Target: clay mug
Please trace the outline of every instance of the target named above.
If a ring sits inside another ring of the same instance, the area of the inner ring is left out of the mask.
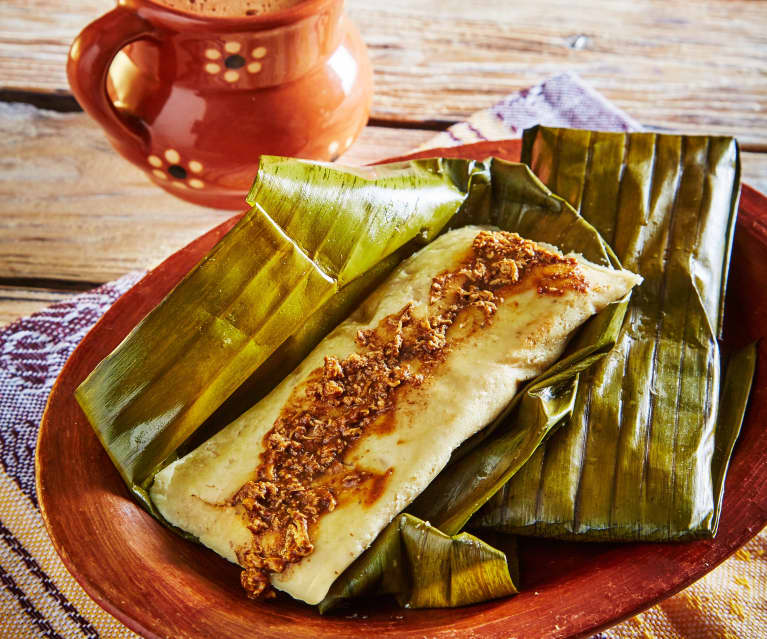
[[[372,92],[372,71],[363,41],[343,11],[343,0],[306,0],[291,7],[264,14],[235,17],[213,17],[178,11],[153,0],[120,0],[117,7],[85,28],[71,46],[67,70],[71,88],[80,105],[104,128],[113,147],[168,192],[189,201],[218,208],[244,209],[244,198],[256,173],[260,154],[282,155],[332,161],[349,147],[367,122]]]

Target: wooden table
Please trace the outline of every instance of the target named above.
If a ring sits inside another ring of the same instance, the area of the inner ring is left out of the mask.
[[[650,129],[736,135],[742,144],[744,180],[767,192],[767,2],[727,0],[543,0],[525,3],[502,0],[347,0],[348,9],[368,44],[375,71],[376,88],[370,124],[343,160],[348,163],[364,163],[411,150],[444,128],[512,92],[566,70],[574,71]],[[159,190],[110,148],[99,128],[81,112],[69,93],[64,71],[68,45],[82,27],[114,5],[113,0],[5,0],[0,5],[0,276],[0,325],[39,309],[52,302],[134,270],[150,268],[172,252],[232,214],[187,204]]]

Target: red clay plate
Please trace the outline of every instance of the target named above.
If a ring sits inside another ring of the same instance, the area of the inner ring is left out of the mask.
[[[74,399],[73,391],[86,376],[163,297],[235,222],[232,218],[166,260],[115,303],[70,357],[51,394],[38,439],[36,472],[39,502],[48,531],[66,566],[95,601],[129,627],[147,637],[250,637],[301,638],[385,636],[412,637],[557,638],[586,636],[626,618],[679,591],[715,567],[767,524],[767,342],[761,342],[756,382],[747,418],[728,474],[721,522],[716,540],[679,544],[580,544],[521,539],[522,593],[515,597],[457,609],[403,610],[384,599],[353,611],[321,618],[314,609],[284,597],[268,602],[249,601],[239,586],[239,569],[204,548],[184,540],[164,528],[133,502]],[[728,295],[726,322],[729,343],[735,345],[765,336],[767,328],[767,198],[747,186],[743,189]],[[423,154],[481,158],[493,155],[516,160],[520,142],[507,141],[428,151]]]

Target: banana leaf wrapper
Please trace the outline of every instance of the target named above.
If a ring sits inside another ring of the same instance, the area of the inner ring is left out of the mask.
[[[402,513],[380,534],[365,554],[345,572],[351,577],[335,582],[327,597],[318,606],[320,613],[325,613],[343,601],[371,595],[393,594],[400,606],[410,608],[453,607],[481,602],[500,597],[515,594],[518,575],[515,537],[506,536],[503,551],[496,549],[467,532],[449,536],[410,514]]]
[[[121,475],[137,499],[157,516],[146,491],[157,471],[176,457],[178,450],[233,392],[257,372],[262,388],[249,384],[256,394],[248,398],[251,404],[272,387],[399,262],[397,251],[410,242],[424,243],[435,236],[467,197],[447,176],[425,163],[407,167],[376,168],[374,180],[349,172],[339,173],[321,165],[264,157],[252,194],[254,206],[218,244],[79,386],[75,396]],[[205,426],[210,432],[222,424]]]
[[[539,127],[525,132],[522,157],[548,186],[567,199],[608,241],[625,267],[644,276],[644,281],[634,292],[613,352],[582,374],[567,425],[554,434],[471,522],[473,526],[523,534],[581,540],[666,541],[713,537],[718,525],[725,474],[744,413],[755,364],[753,347],[735,355],[720,389],[720,354],[717,339],[721,331],[725,289],[739,195],[739,160],[737,144],[731,138],[633,133],[604,133]]]
[[[523,165],[494,160],[480,161],[431,159],[358,169],[264,156],[248,200],[254,207],[91,374],[76,391],[78,401],[133,495],[160,520],[146,492],[156,472],[264,396],[404,258],[448,228],[469,224],[492,224],[534,240],[552,243],[566,251],[576,251],[597,264],[620,266],[617,259],[597,231],[560,198],[554,195]],[[412,606],[453,606],[517,592],[508,568],[500,570],[498,550],[473,537],[455,536],[472,514],[531,456],[538,445],[572,408],[578,373],[612,348],[625,311],[626,301],[609,306],[585,325],[562,360],[523,389],[504,415],[462,451],[457,465],[429,496],[428,506],[396,520],[355,566],[377,563],[388,574],[383,580],[373,575],[350,584],[354,571],[347,571],[338,581],[339,592],[353,593],[374,591],[376,583],[401,583],[402,562],[385,561],[409,546],[402,539],[424,538],[422,552],[409,555],[410,588],[396,590],[399,600]],[[464,575],[462,584],[441,590],[435,585],[439,575],[448,583]],[[485,570],[491,577],[474,585],[469,582]]]

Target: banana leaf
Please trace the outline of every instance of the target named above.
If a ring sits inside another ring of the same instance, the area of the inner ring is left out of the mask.
[[[540,127],[524,132],[523,158],[546,184],[567,199],[609,242],[625,267],[644,276],[644,281],[634,292],[614,350],[581,376],[568,424],[552,436],[472,521],[472,526],[522,534],[584,540],[682,540],[714,536],[717,528],[726,468],[740,428],[755,364],[752,351],[736,355],[720,392],[720,354],[717,339],[721,330],[725,289],[739,193],[739,160],[737,144],[730,138],[629,133],[604,133]]]
[[[494,223],[535,239],[558,243],[566,250],[578,250],[593,261],[604,264],[618,263],[597,233],[558,198],[550,193],[524,166],[495,161],[425,160],[360,169],[353,169],[265,156],[248,199],[254,206],[232,230],[78,387],[76,397],[127,484],[147,507],[145,489],[157,471],[174,458],[186,441],[247,379],[250,403],[269,391],[332,328],[405,256],[435,237],[447,224]],[[491,213],[490,200],[503,202]],[[605,350],[601,343],[591,350]],[[602,318],[617,312],[611,308]]]
[[[394,595],[401,606],[411,608],[452,607],[476,603],[517,593],[518,571],[514,538],[508,536],[509,543],[502,552],[466,532],[450,537],[427,523],[411,515],[404,513],[397,516],[377,538],[366,553],[347,569],[348,578],[335,581],[327,597],[317,606],[322,614],[335,607],[342,601],[377,594]]]
[[[323,165],[264,157],[252,193],[254,207],[79,386],[75,397],[134,496],[157,517],[146,490],[157,471],[174,459],[179,448],[224,401],[268,360],[270,365],[260,371],[270,387],[286,372],[400,260],[385,260],[410,242],[432,240],[466,197],[433,161],[371,169],[375,180],[347,170],[340,181],[338,172]],[[311,184],[318,192],[306,192]],[[270,359],[282,344],[283,350]]]
[[[270,390],[405,257],[447,228],[470,224],[491,224],[580,253],[598,264],[619,266],[617,259],[598,233],[565,202],[553,194],[523,165],[494,160],[483,162],[433,159],[356,169],[265,156],[249,198],[254,208],[85,380],[75,393],[84,411],[135,497],[158,518],[147,495],[154,473],[213,432]],[[416,529],[439,542],[426,545],[435,552],[416,554],[408,571],[416,586],[401,597],[411,605],[457,605],[478,600],[469,582],[451,588],[447,596],[438,595],[429,574],[437,570],[447,579],[453,565],[462,566],[452,574],[471,574],[476,569],[442,561],[446,557],[476,557],[476,567],[488,563],[497,575],[498,551],[477,539],[454,535],[501,483],[522,464],[571,408],[579,372],[612,348],[625,310],[626,302],[610,305],[585,326],[563,360],[526,387],[503,417],[461,452],[460,475],[451,469],[452,487],[430,503],[444,518],[431,518],[445,527],[440,531],[411,515],[391,525],[409,540]],[[399,537],[390,532],[360,559],[360,565],[400,552],[387,546]],[[498,576],[486,598],[511,593],[509,578]],[[337,584],[340,593],[360,592],[364,582],[347,583],[348,570]],[[494,465],[484,481],[475,481],[477,464]],[[456,499],[461,481],[474,481],[466,495]]]

